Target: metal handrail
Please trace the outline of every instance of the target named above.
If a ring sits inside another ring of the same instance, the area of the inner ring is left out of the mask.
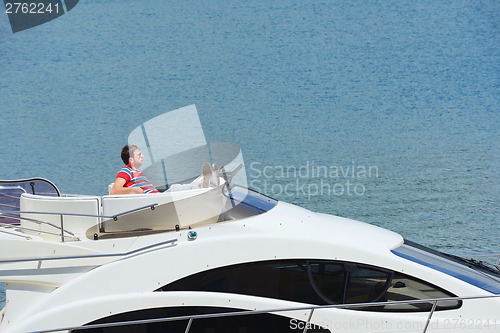
[[[145,205],[137,208],[125,211],[112,215],[90,214],[64,212],[27,211],[20,211],[0,210],[0,215],[8,214],[21,213],[29,214],[52,215],[76,216],[79,217],[96,217],[114,219],[116,220],[118,217],[134,212],[149,208],[153,210],[159,203],[153,203],[151,204]]]
[[[34,238],[28,235],[22,234],[18,232],[5,230],[4,228],[2,229],[0,229],[0,233],[3,233],[19,237],[24,238],[28,240]]]
[[[13,226],[10,224],[4,223],[0,223],[0,227],[2,227],[5,229],[10,228],[14,229],[30,231],[34,232],[38,232],[56,236],[60,236],[60,233],[54,233],[47,231],[42,231],[31,228],[19,226]],[[14,234],[24,238],[25,238],[29,236],[22,234],[18,232],[18,233]],[[71,235],[71,237],[75,237],[74,234],[66,230],[64,231]],[[7,231],[0,229],[0,233],[1,232],[9,233]],[[53,225],[55,228],[59,228],[57,226]],[[40,221],[32,221],[35,222],[35,223]],[[50,223],[47,224],[51,225]],[[32,238],[32,237],[28,237],[30,238]],[[13,234],[15,233],[10,233]]]
[[[86,255],[66,256],[41,257],[35,258],[24,258],[16,259],[0,260],[0,264],[5,263],[15,263],[37,261],[64,260],[75,259],[101,258],[106,257],[114,257],[127,256],[153,248],[168,244],[173,244],[170,246],[176,246],[173,243],[177,242],[177,238],[152,244],[136,249],[126,252],[117,253],[97,254]]]
[[[2,214],[2,212],[0,212],[0,216],[1,215],[5,216],[11,219],[23,220],[35,223],[36,224],[44,224],[54,228],[61,231],[62,232],[70,235],[70,237],[75,237],[75,235],[71,232],[62,228],[57,225],[44,221],[36,219],[29,218],[6,214]],[[34,231],[46,234],[59,236],[62,234],[60,233],[54,233],[46,231],[36,230],[25,227],[3,223],[0,224],[0,225],[6,227],[12,227],[17,229],[24,230]]]
[[[62,216],[91,217],[105,219],[113,219],[115,222],[121,216],[148,208],[154,210],[158,203],[154,203],[133,209],[121,212],[117,214],[111,215],[91,214],[60,212],[27,211],[13,210],[0,210],[0,216],[4,216],[13,219],[29,221],[34,223],[47,225],[60,231],[60,233],[55,233],[39,230],[34,230],[41,234],[61,236],[63,243],[64,241],[64,237],[68,237],[66,234],[70,235],[69,237],[76,238],[73,233],[63,228],[62,223]],[[13,214],[20,214],[22,213],[27,214],[50,215],[54,215],[61,216],[61,226],[56,225],[42,220],[18,216]],[[25,227],[17,226],[11,226],[23,230],[33,230]],[[2,232],[12,234],[6,231],[0,230]],[[21,235],[13,234],[21,237]]]
[[[112,323],[97,324],[82,326],[78,326],[55,328],[46,330],[32,331],[29,333],[49,333],[66,331],[71,332],[75,330],[86,330],[98,328],[118,327],[119,326],[166,322],[188,320],[185,333],[189,333],[193,321],[199,319],[216,318],[240,316],[263,314],[270,313],[283,312],[302,311],[306,310],[311,311],[305,326],[303,333],[307,333],[308,328],[314,311],[320,309],[338,308],[343,309],[349,309],[364,308],[374,306],[397,305],[428,303],[433,305],[430,311],[424,327],[421,333],[426,333],[438,302],[451,301],[461,301],[494,298],[500,298],[500,295],[487,295],[485,296],[473,296],[457,297],[435,298],[416,300],[395,301],[364,303],[328,305],[305,306],[282,308],[277,308],[262,310],[244,310],[240,311],[219,313],[196,315],[191,315],[138,320],[116,322]]]

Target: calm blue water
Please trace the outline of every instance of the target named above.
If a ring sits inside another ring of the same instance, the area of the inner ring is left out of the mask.
[[[2,121],[0,158],[3,163],[0,178],[44,177],[52,180],[66,193],[104,194],[120,165],[119,152],[130,131],[142,122],[171,109],[196,103],[208,141],[229,141],[242,146],[251,185],[275,197],[315,210],[354,218],[394,230],[414,241],[455,254],[500,253],[499,219],[500,175],[499,125],[500,121],[500,1],[419,1],[415,3],[395,1],[222,1],[198,2],[118,0],[108,1],[82,0],[71,12],[49,23],[13,35],[6,16],[0,13],[0,113]]]

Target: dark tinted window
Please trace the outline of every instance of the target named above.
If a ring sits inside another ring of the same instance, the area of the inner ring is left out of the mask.
[[[321,261],[311,261],[308,266],[310,271],[311,281],[315,289],[326,304],[368,303],[376,301],[380,299],[387,288],[392,278],[392,272],[352,263]]]
[[[164,291],[208,291],[233,293],[264,297],[316,304],[325,304],[317,294],[310,283],[307,272],[307,261],[274,261],[270,262],[261,262],[237,265],[206,271],[185,278],[158,289]]]
[[[224,292],[271,298],[318,305],[365,303],[391,301],[414,300],[455,296],[449,292],[425,282],[403,274],[367,265],[347,262],[316,260],[282,260],[242,264],[219,268],[192,275],[162,287],[157,291],[201,291]],[[385,311],[429,311],[432,305],[427,303],[409,305],[366,307],[358,310]],[[438,302],[437,310],[457,308],[461,306],[461,301]]]

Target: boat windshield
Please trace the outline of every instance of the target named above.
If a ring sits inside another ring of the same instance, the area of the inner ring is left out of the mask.
[[[144,156],[142,167],[142,171],[152,184],[161,192],[176,192],[172,197],[173,210],[181,226],[191,225],[193,221],[193,206],[211,207],[210,209],[196,210],[205,213],[195,219],[202,221],[208,221],[222,216],[226,219],[234,219],[243,217],[249,214],[262,213],[274,207],[275,203],[271,200],[249,192],[244,161],[241,149],[238,145],[225,142],[207,142],[195,104],[179,109],[167,112],[145,122],[133,130],[128,138],[128,144],[138,146]],[[219,181],[212,182],[214,173],[212,173],[208,192],[197,192],[196,179],[200,176],[202,167],[207,162],[211,164],[212,172],[218,169]],[[195,188],[195,193],[188,198],[178,192]],[[238,210],[234,208],[241,205]]]
[[[23,193],[27,193],[48,196],[60,196],[60,191],[51,181],[41,178],[29,178],[31,179],[11,180],[0,180],[0,224],[19,224],[20,198]]]
[[[139,146],[144,157],[142,168],[145,175],[160,191],[165,190],[173,184],[184,184],[190,182],[200,175],[202,164],[208,161],[211,165],[216,164],[221,170],[221,175],[231,182],[231,185],[236,184],[245,188],[248,187],[242,153],[239,145],[223,142],[217,142],[207,143],[203,129],[195,105],[192,105],[165,113],[147,121],[133,130],[129,136],[128,141],[129,145],[135,145]]]
[[[391,251],[395,254],[401,257],[423,265],[434,269],[459,279],[463,281],[495,294],[500,294],[500,272],[479,262],[449,255],[444,253],[427,248],[419,244],[406,240],[404,244],[397,248]]]

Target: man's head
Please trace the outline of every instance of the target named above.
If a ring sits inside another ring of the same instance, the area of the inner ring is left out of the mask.
[[[137,169],[138,168],[143,165],[143,156],[138,146],[134,145],[125,145],[122,149],[121,153],[121,157],[124,164],[132,167]]]

